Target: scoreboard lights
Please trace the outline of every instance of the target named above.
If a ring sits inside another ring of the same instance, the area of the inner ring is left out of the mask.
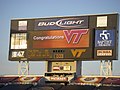
[[[116,13],[112,13],[114,14],[104,14],[94,15],[78,16],[58,17],[44,18],[24,19],[17,19],[11,20],[10,38],[9,59],[9,60],[14,61],[26,60],[30,61],[34,61],[55,60],[55,61],[62,60],[102,60],[100,59],[107,60],[113,60],[118,59],[118,42],[118,16],[120,16]]]

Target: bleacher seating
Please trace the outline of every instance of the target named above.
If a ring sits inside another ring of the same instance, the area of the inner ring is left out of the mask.
[[[15,76],[11,77],[7,76],[7,77],[2,76],[1,78],[0,76],[0,90],[81,90],[79,89],[84,90],[120,90],[120,77],[118,76],[106,76],[108,77],[102,76],[80,76],[73,79],[69,82],[70,83],[66,85],[57,83],[58,84],[53,83],[55,84],[50,83],[49,85],[49,83],[45,83],[46,80],[49,80],[44,77],[38,76],[19,76],[21,77]]]
[[[10,84],[12,85],[7,85],[0,88],[0,90],[29,90],[27,89],[31,88],[32,85],[28,85],[18,84]]]

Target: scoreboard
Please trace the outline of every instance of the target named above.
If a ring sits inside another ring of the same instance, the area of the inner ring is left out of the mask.
[[[14,61],[43,61],[48,60],[46,61],[53,60],[51,61],[79,60],[114,60],[118,59],[118,13],[112,13],[110,14],[102,14],[78,16],[54,17],[43,18],[23,19],[12,19],[11,22],[10,34],[9,55],[9,60]]]

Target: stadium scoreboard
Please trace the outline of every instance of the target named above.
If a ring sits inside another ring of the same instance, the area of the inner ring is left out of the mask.
[[[53,17],[43,18],[23,19],[12,19],[11,21],[10,34],[9,55],[9,60],[14,61],[40,61],[51,60],[55,61],[66,60],[114,60],[118,59],[118,13],[112,13],[110,14],[103,14],[76,16]]]

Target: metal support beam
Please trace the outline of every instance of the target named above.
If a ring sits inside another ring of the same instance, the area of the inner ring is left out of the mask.
[[[82,61],[76,61],[76,75],[79,76],[82,74]]]
[[[103,76],[111,76],[112,74],[112,60],[101,60],[100,65],[100,75]]]
[[[29,73],[29,61],[19,61],[18,66],[18,75],[28,75]]]

